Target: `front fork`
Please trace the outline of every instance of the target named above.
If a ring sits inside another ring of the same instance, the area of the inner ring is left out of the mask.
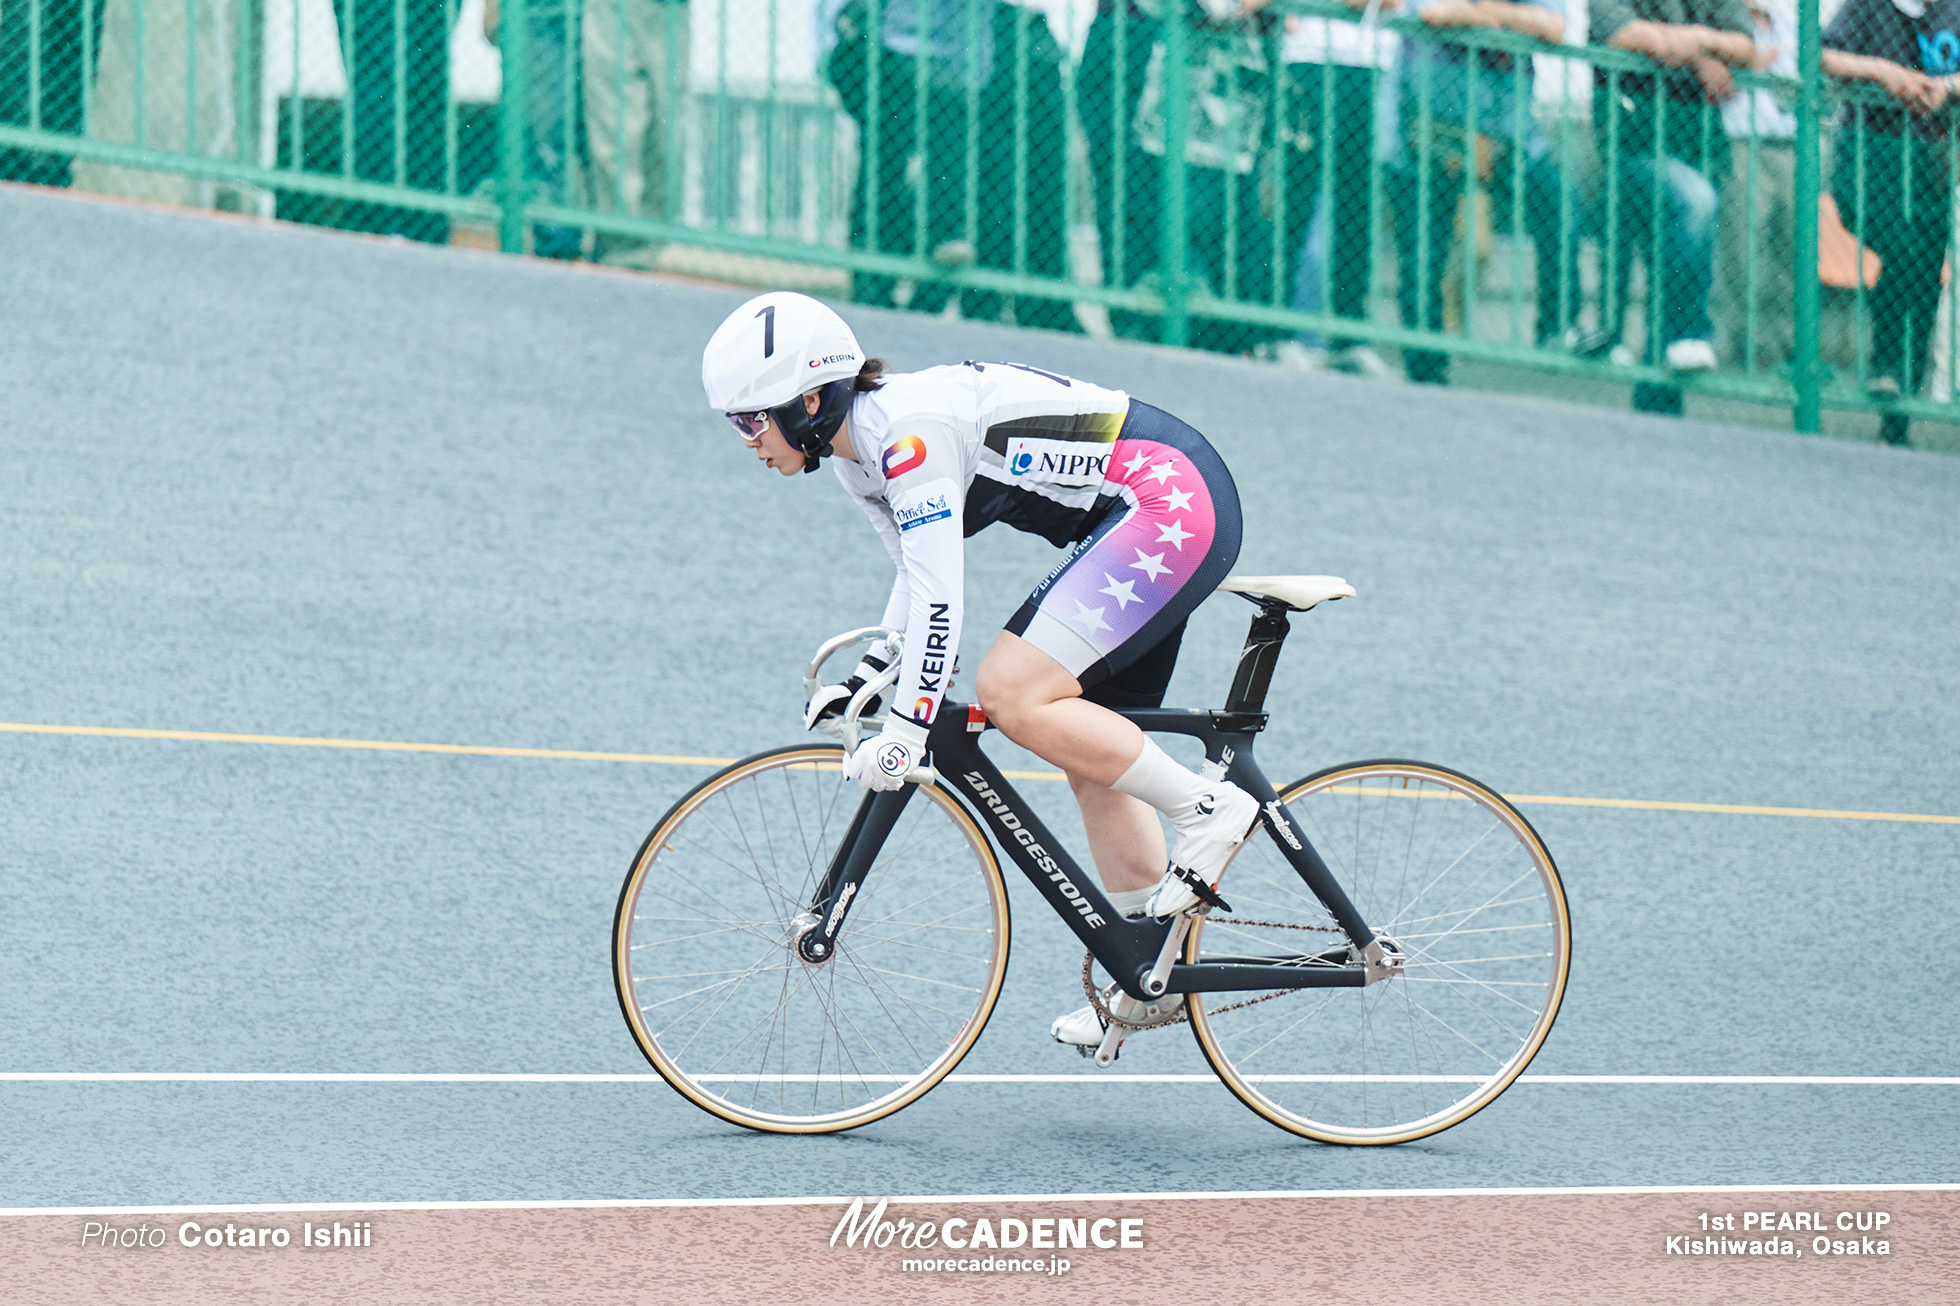
[[[896,790],[866,793],[807,909],[791,920],[789,942],[804,963],[821,966],[835,956],[837,938],[873,861],[917,788],[909,783]]]

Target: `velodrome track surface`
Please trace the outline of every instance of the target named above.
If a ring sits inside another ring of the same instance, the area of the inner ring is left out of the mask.
[[[723,1126],[657,1082],[270,1082],[266,1074],[648,1075],[613,1003],[606,946],[617,885],[645,830],[706,766],[5,731],[0,744],[0,1206],[433,1200],[1949,1181],[1956,1171],[1960,823],[1529,804],[1574,903],[1575,967],[1564,1011],[1532,1075],[1473,1121],[1417,1145],[1354,1152],[1302,1143],[1254,1118],[1215,1083],[1123,1079],[1205,1071],[1183,1030],[1134,1039],[1109,1075],[1048,1042],[1048,1019],[1079,1002],[1077,947],[1021,883],[1008,989],[963,1076],[1079,1076],[1043,1082],[960,1079],[855,1135],[783,1140]],[[876,617],[889,576],[882,548],[827,475],[783,482],[753,464],[699,397],[699,344],[741,293],[0,190],[0,723],[729,758],[796,738],[800,665],[824,634]],[[1234,467],[1247,510],[1242,570],[1341,573],[1361,596],[1303,617],[1278,672],[1262,757],[1277,779],[1360,756],[1413,755],[1458,767],[1514,795],[1960,816],[1953,741],[1960,736],[1960,461],[1937,455],[1278,371],[1226,359],[847,309],[866,347],[903,367],[974,357],[1018,359],[1125,387],[1206,430]],[[1002,529],[970,547],[968,665],[1054,555]],[[1219,699],[1250,610],[1218,599],[1194,621],[1172,702]],[[1029,782],[1030,800],[1059,813],[1063,786]],[[220,1082],[102,1076],[240,1073]]]

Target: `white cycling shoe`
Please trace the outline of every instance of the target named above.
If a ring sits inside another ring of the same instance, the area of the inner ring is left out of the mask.
[[[1105,1034],[1105,1026],[1093,1006],[1084,1006],[1055,1020],[1051,1027],[1051,1035],[1057,1042],[1084,1050],[1085,1055],[1100,1045]],[[1129,1018],[1139,1023],[1159,1024],[1170,1020],[1182,1013],[1184,994],[1172,994],[1146,1004],[1141,1012]]]
[[[1200,803],[1200,812],[1189,824],[1176,826],[1179,837],[1171,858],[1173,871],[1166,874],[1143,907],[1146,915],[1161,918],[1181,912],[1198,901],[1198,894],[1176,874],[1177,867],[1190,871],[1214,888],[1259,817],[1259,804],[1252,796],[1230,782],[1220,782]]]

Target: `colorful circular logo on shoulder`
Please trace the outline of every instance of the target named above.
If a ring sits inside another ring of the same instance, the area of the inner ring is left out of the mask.
[[[883,473],[886,479],[894,479],[922,465],[926,458],[926,448],[921,440],[912,436],[905,436],[894,442],[883,456],[882,463]]]

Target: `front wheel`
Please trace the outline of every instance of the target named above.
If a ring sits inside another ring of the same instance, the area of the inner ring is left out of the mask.
[[[779,1133],[833,1132],[879,1120],[917,1099],[954,1068],[980,1035],[1004,980],[1010,936],[1006,890],[986,836],[956,798],[936,784],[917,787],[860,885],[832,956],[816,965],[799,956],[795,940],[814,920],[805,913],[865,797],[857,783],[843,779],[837,747],[784,748],[741,761],[696,786],[665,815],[642,846],[622,888],[614,926],[613,959],[617,996],[636,1043],[663,1078],[696,1105],[734,1124]]]
[[[1202,1051],[1221,1080],[1255,1112],[1290,1132],[1334,1144],[1388,1144],[1421,1138],[1459,1123],[1493,1101],[1524,1070],[1553,1026],[1570,970],[1570,926],[1566,898],[1553,860],[1531,825],[1502,797],[1466,776],[1428,764],[1384,759],[1332,768],[1296,782],[1279,795],[1293,824],[1319,854],[1369,926],[1404,955],[1400,972],[1362,988],[1304,988],[1263,995],[1216,993],[1190,995],[1190,1021]],[[1271,839],[1254,839],[1236,857],[1222,886],[1235,912],[1198,917],[1186,941],[1186,961],[1264,956],[1315,966],[1355,962],[1348,939]]]

